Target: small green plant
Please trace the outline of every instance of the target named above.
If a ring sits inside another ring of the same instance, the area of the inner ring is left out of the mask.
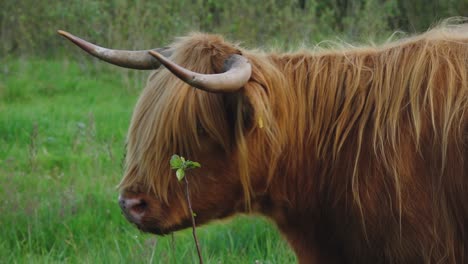
[[[176,170],[176,176],[179,181],[182,181],[185,177],[185,171],[189,169],[197,168],[201,167],[200,163],[188,160],[185,160],[185,158],[178,155],[173,155],[171,158],[170,162],[172,169]]]
[[[196,233],[196,226],[195,219],[196,215],[193,211],[190,198],[189,191],[189,182],[186,176],[186,170],[197,168],[201,167],[200,163],[188,160],[185,160],[185,158],[178,155],[174,155],[171,157],[170,164],[172,169],[176,170],[176,176],[179,182],[184,180],[185,184],[185,194],[189,209],[191,215],[193,236],[195,241],[196,246],[200,264],[203,264],[203,261],[198,240]]]

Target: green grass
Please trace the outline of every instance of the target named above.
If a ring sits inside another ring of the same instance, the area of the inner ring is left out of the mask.
[[[65,60],[13,59],[0,64],[0,193],[2,201],[0,205],[0,263],[198,263],[191,230],[179,231],[172,236],[160,237],[141,233],[124,219],[118,207],[116,186],[121,178],[124,140],[131,113],[139,93],[145,82],[146,72],[129,71],[99,64],[70,62]],[[269,221],[256,217],[240,216],[231,220],[213,223],[197,230],[206,263],[274,263],[295,263],[295,257]]]

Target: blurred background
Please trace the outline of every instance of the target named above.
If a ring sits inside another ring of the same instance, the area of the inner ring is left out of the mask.
[[[147,48],[166,44],[175,37],[194,30],[222,34],[233,40],[245,42],[248,46],[267,46],[278,44],[284,47],[293,47],[299,43],[311,44],[324,39],[339,37],[348,41],[375,39],[389,36],[393,31],[418,32],[424,31],[442,19],[453,16],[468,15],[468,1],[464,0],[315,0],[262,0],[258,1],[236,0],[186,0],[168,1],[120,0],[98,1],[94,0],[68,1],[2,0],[0,7],[0,40],[1,55],[20,55],[49,56],[69,48],[56,35],[56,29],[64,29],[107,46],[134,48]]]
[[[133,108],[149,72],[123,69],[103,63],[87,55],[56,34],[57,29],[63,29],[103,46],[124,49],[146,49],[166,45],[176,37],[195,31],[218,33],[233,41],[240,41],[245,48],[292,50],[298,47],[312,46],[325,40],[344,41],[354,44],[385,41],[396,32],[411,34],[425,31],[445,18],[468,15],[468,0],[329,0],[262,0],[258,1],[230,0],[131,1],[127,0],[96,1],[92,0],[72,1],[0,0],[0,196],[0,263],[197,263],[197,257],[190,230],[178,232],[172,236],[158,237],[141,233],[128,223],[121,214],[117,204],[117,185],[121,177],[126,132]],[[293,263],[297,260],[271,223],[258,216],[240,216],[230,220],[213,223],[198,230],[205,263]],[[400,37],[406,34],[394,34]]]

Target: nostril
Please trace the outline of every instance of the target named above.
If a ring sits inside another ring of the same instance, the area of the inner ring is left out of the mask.
[[[121,209],[126,209],[126,203],[124,198],[123,198],[119,195],[118,201],[119,203],[119,207],[120,205]]]

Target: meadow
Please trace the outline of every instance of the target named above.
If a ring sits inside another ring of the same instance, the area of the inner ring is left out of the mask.
[[[310,0],[264,0],[260,1],[238,0],[180,0],[176,1],[122,0],[73,0],[69,1],[1,0],[0,5],[0,190],[0,263],[198,263],[191,230],[180,231],[171,236],[159,237],[142,233],[124,219],[117,204],[117,185],[122,177],[125,139],[132,110],[149,73],[118,68],[92,59],[58,36],[56,30],[66,30],[104,46],[126,49],[145,49],[166,45],[176,37],[192,31],[219,33],[234,41],[241,41],[243,46],[249,48],[292,50],[302,46],[310,47],[324,40],[345,41],[352,43],[385,40],[395,31],[422,32],[444,18],[468,14],[468,2],[464,0],[416,0],[412,1],[390,0],[336,0],[332,1]],[[239,216],[232,219],[212,223],[197,230],[205,263],[296,263],[295,256],[270,222],[258,216]]]
[[[46,60],[42,59],[12,59],[1,65],[0,94],[0,191],[2,198],[0,205],[0,263],[198,263],[191,230],[180,231],[171,236],[159,237],[142,233],[124,219],[117,204],[117,185],[121,177],[126,132],[133,107],[148,73],[131,71],[93,64],[91,60],[83,63],[71,62],[65,59]],[[291,263],[295,261],[295,257],[273,226],[267,220],[257,217],[240,216],[233,219],[208,225],[197,230],[206,263]]]

